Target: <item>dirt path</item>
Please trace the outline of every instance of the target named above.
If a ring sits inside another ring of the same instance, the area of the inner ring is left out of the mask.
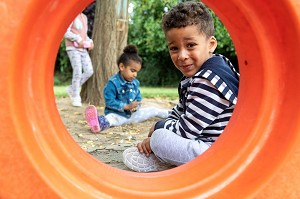
[[[82,107],[75,107],[71,106],[69,98],[57,98],[56,101],[57,107],[61,117],[67,129],[70,133],[74,139],[81,147],[84,150],[93,156],[97,159],[113,167],[116,167],[124,170],[128,170],[126,166],[122,163],[122,153],[127,147],[135,146],[138,142],[143,140],[148,134],[150,127],[160,118],[153,118],[147,121],[140,123],[130,124],[118,127],[113,127],[97,134],[92,134],[84,118],[84,111],[87,106],[88,105],[84,103]],[[174,101],[163,100],[159,99],[144,99],[142,106],[153,106],[161,108],[171,109],[174,105]],[[104,107],[97,107],[98,114],[103,114]]]

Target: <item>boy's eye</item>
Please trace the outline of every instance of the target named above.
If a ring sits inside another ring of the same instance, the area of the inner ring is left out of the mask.
[[[197,45],[194,43],[190,43],[188,44],[187,45],[188,48],[192,48]]]
[[[169,51],[175,51],[179,48],[176,47],[169,47]]]

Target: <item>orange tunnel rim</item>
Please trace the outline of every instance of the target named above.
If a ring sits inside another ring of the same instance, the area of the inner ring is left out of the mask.
[[[295,7],[295,3],[300,1],[279,1],[275,3],[271,1],[249,0],[242,1],[232,0],[216,4],[211,0],[205,0],[205,3],[213,9],[223,21],[231,34],[238,53],[241,75],[239,101],[234,114],[226,131],[214,145],[204,154],[188,164],[166,171],[155,173],[134,173],[113,168],[96,160],[80,148],[67,131],[61,120],[55,104],[55,97],[53,93],[53,66],[58,47],[64,32],[68,25],[77,13],[84,9],[92,0],[68,2],[63,0],[60,6],[55,7],[55,1],[49,0],[27,0],[12,8],[24,10],[24,19],[19,21],[19,25],[13,51],[10,56],[1,59],[10,59],[10,64],[7,86],[9,90],[9,110],[13,117],[14,132],[6,132],[15,134],[19,145],[23,150],[27,160],[23,165],[35,176],[39,176],[43,182],[43,194],[64,198],[132,198],[136,197],[153,198],[194,197],[208,197],[223,198],[233,193],[237,196],[255,196],[270,180],[299,143],[300,117],[293,109],[299,105],[300,94],[295,94],[296,85],[300,85],[300,80],[295,75],[300,74],[299,61],[299,53],[300,39],[289,38],[291,32],[295,35],[300,35],[300,18]],[[39,43],[40,35],[47,35],[47,39]],[[31,21],[36,21],[29,31],[27,24]],[[283,130],[290,132],[288,136],[282,135]],[[289,30],[279,32],[286,27],[289,22]],[[284,56],[282,50],[288,50],[289,54]],[[294,65],[293,73],[287,68]],[[273,33],[266,38],[267,31]],[[286,42],[285,46],[281,46],[284,38]],[[255,174],[259,170],[259,180]],[[21,190],[26,185],[19,184]],[[281,12],[289,13],[282,17]],[[7,183],[18,183],[7,180]],[[281,54],[281,62],[277,61]],[[255,23],[259,17],[260,22]],[[35,192],[32,188],[29,192]],[[18,82],[22,82],[21,87]]]

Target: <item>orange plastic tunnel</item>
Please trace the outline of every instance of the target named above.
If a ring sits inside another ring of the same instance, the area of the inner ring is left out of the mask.
[[[58,48],[64,33],[72,19],[93,0],[1,0],[0,5],[0,94],[0,198],[6,199],[19,198],[25,199],[44,198],[171,198],[300,198],[300,110],[300,94],[299,90],[300,80],[300,0],[234,0],[220,1],[208,0],[204,1],[219,17],[228,29],[237,51],[241,75],[239,101],[233,116],[223,135],[208,151],[188,164],[166,171],[154,173],[136,173],[113,168],[97,160],[81,149],[65,128],[57,110],[53,90],[54,65]]]

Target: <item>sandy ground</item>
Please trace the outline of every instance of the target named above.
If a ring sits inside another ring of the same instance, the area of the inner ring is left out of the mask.
[[[141,141],[146,137],[151,126],[161,118],[153,118],[141,123],[130,124],[118,127],[113,127],[103,131],[98,134],[92,134],[84,118],[84,111],[88,104],[85,104],[81,107],[73,107],[70,102],[70,98],[57,98],[56,101],[57,107],[63,122],[67,129],[74,139],[81,147],[84,150],[99,160],[113,167],[125,170],[129,169],[123,164],[122,157],[122,153],[127,147],[136,146],[137,143]],[[172,101],[159,99],[143,99],[143,104],[141,105],[145,107],[149,106],[153,106],[161,108],[170,109],[174,106],[176,101]],[[98,114],[103,114],[104,107],[97,107]]]

